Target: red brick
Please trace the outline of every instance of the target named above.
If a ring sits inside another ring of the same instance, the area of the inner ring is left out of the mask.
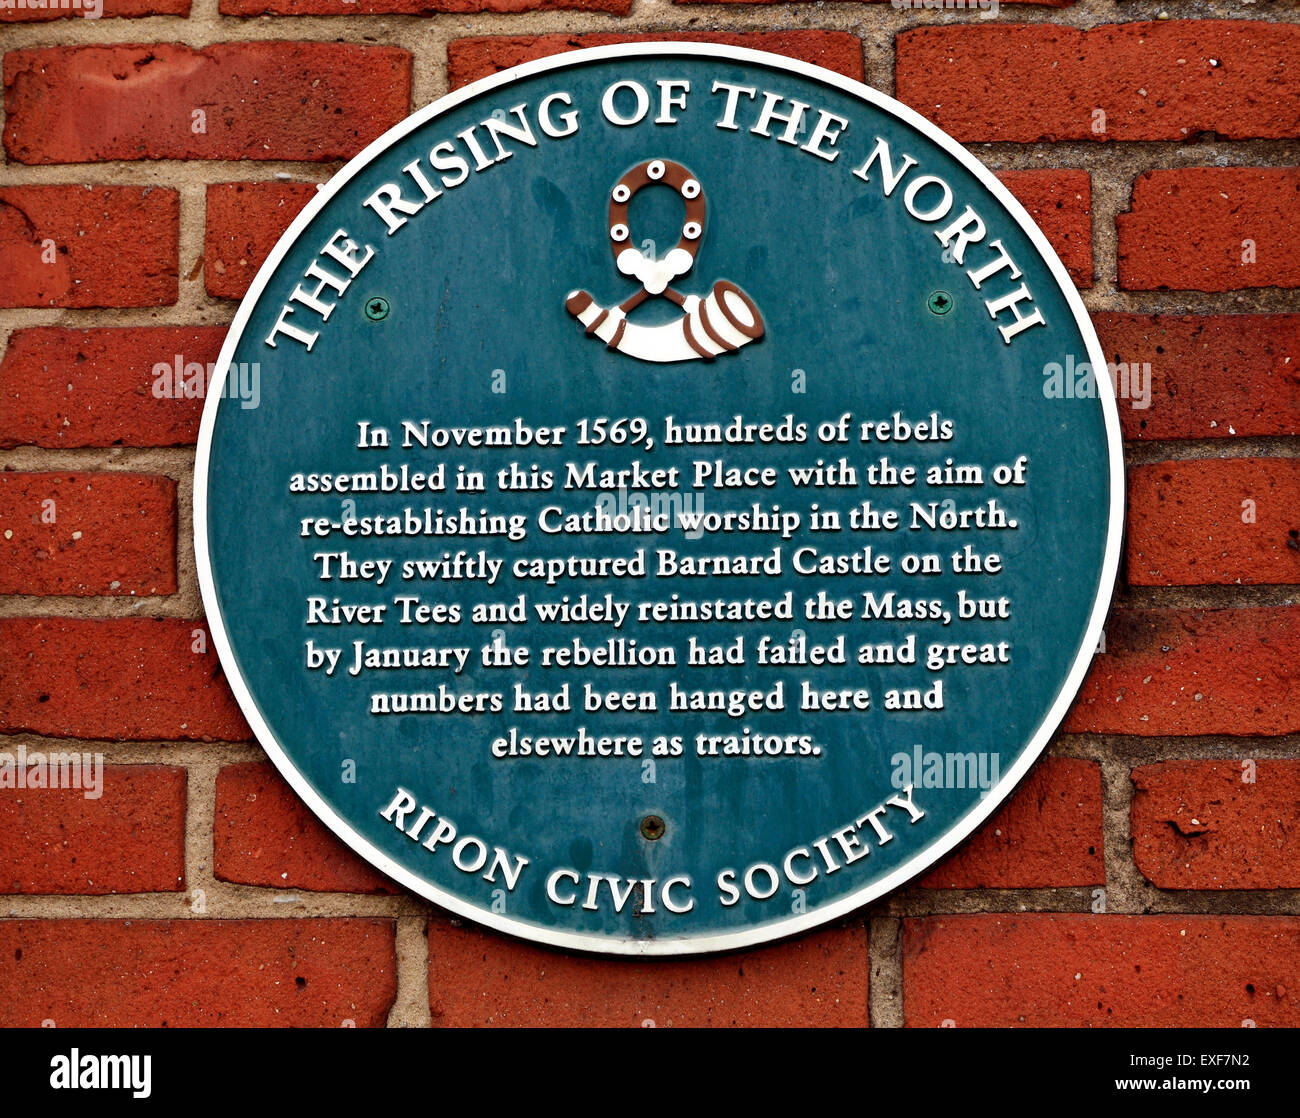
[[[0,987],[7,991],[0,1003],[0,1027],[34,1027],[51,1020],[56,1027],[338,1027],[349,1021],[357,1027],[383,1027],[396,994],[395,924],[387,919],[303,918],[230,920],[188,919],[166,920],[0,920]]]
[[[187,16],[190,11],[190,0],[99,0],[99,16],[82,14],[94,12],[95,0],[67,0],[79,7],[28,7],[0,9],[0,22],[33,22],[72,18],[140,17],[154,15],[170,15]]]
[[[1283,917],[1149,916],[1054,914],[948,915],[903,921],[903,1008],[908,1027],[935,1027],[949,1021],[960,1027],[1083,1027],[1240,1027],[1246,1019],[1260,1026],[1300,1026],[1300,919]]]
[[[1049,24],[997,25],[971,22],[903,31],[896,36],[896,96],[962,141],[1189,140],[1206,131],[1227,139],[1292,138],[1300,131],[1300,68],[1294,64],[1300,48],[1300,26],[1253,20],[1172,20],[1115,24],[1082,30]]]
[[[926,888],[1037,888],[1083,886],[1105,881],[1102,823],[1102,794],[1099,764],[1087,760],[1047,758],[1039,761],[1005,806],[998,810],[971,838],[918,882]]]
[[[226,331],[225,326],[137,327],[78,329],[38,327],[13,332],[0,365],[0,448],[28,445],[47,447],[173,446],[195,443],[204,402],[202,394],[185,395],[199,379],[183,375],[187,364],[204,365],[205,375],[214,369]],[[181,393],[175,391],[177,357],[182,366]],[[167,365],[167,372],[155,371],[156,365]]]
[[[0,732],[26,731],[53,737],[134,740],[249,740],[253,737],[231,694],[205,625],[190,619],[140,619],[0,618]],[[191,651],[200,631],[206,652]]]
[[[1011,170],[997,172],[997,176],[1028,211],[1060,257],[1075,285],[1080,288],[1090,288],[1094,282],[1091,243],[1090,174],[1081,170]]]
[[[59,473],[0,473],[0,594],[76,595],[83,596],[101,594],[148,595],[176,593],[176,481],[166,477],[113,472]]]
[[[1215,292],[1247,288],[1300,286],[1300,228],[1294,220],[1300,205],[1300,168],[1201,167],[1143,172],[1135,182],[1130,211],[1117,214],[1119,286],[1131,290],[1191,290]]]
[[[637,1027],[651,1020],[656,1026],[867,1026],[868,968],[866,929],[859,923],[838,926],[746,954],[677,961],[587,958],[540,948],[444,920],[429,923],[430,1003],[434,1026]]]
[[[839,32],[797,30],[793,31],[740,33],[718,32],[661,32],[638,34],[593,33],[580,35],[552,34],[536,36],[497,36],[454,39],[448,45],[448,75],[451,88],[458,88],[478,79],[523,63],[575,49],[647,41],[691,41],[719,43],[768,51],[819,65],[860,81],[863,76],[862,43],[857,36]]]
[[[211,185],[207,187],[204,265],[205,287],[210,295],[227,298],[242,298],[257,272],[295,216],[318,193],[315,184],[283,182],[239,182]]]
[[[223,767],[217,777],[214,834],[214,875],[220,880],[247,885],[332,892],[398,893],[399,887],[365,863],[319,821],[269,763],[248,763]]]
[[[1300,460],[1291,458],[1180,459],[1128,469],[1127,578],[1131,585],[1173,586],[1219,584],[1300,584]]]
[[[1213,734],[1266,736],[1300,732],[1300,607],[1205,610],[1113,609],[1105,627],[1106,652],[1097,657],[1065,724],[1066,731],[1148,736]]]
[[[12,51],[5,55],[6,113],[5,144],[11,160],[29,164],[147,159],[241,159],[336,160],[350,157],[410,112],[410,53],[389,47],[317,42],[254,42],[220,44],[198,49],[175,43],[47,48]],[[196,109],[204,111],[206,132],[192,132]]]
[[[267,14],[312,15],[422,14],[441,13],[467,14],[480,12],[505,13],[558,10],[595,11],[618,15],[628,15],[632,0],[358,0],[341,7],[340,0],[220,0],[220,12],[224,15],[246,16]]]
[[[95,798],[87,798],[88,787],[0,788],[0,893],[94,895],[180,891],[184,886],[186,778],[185,769],[151,765],[107,765],[102,767],[102,784]],[[27,746],[27,763],[38,757],[48,760],[51,752]],[[6,743],[3,750],[11,758],[18,758],[14,746]]]
[[[1300,434],[1300,314],[1237,314],[1198,316],[1150,315],[1098,312],[1091,316],[1108,359],[1116,364],[1150,364],[1151,406],[1139,409],[1122,400],[1119,411],[1124,438],[1138,440],[1244,437]]]
[[[0,187],[0,254],[7,264],[0,272],[0,307],[124,307],[170,305],[178,300],[179,204],[177,191],[153,187],[51,185]]]
[[[767,5],[821,2],[821,0],[672,0],[676,4],[746,4]],[[1073,4],[1076,0],[1001,0],[1001,4],[1031,4],[1035,6],[1053,8],[1064,8]],[[979,17],[979,0],[966,0],[973,19]],[[861,2],[882,4],[891,2],[891,0],[861,0]],[[985,0],[986,6],[983,10],[988,12],[992,6],[989,0]],[[943,3],[931,1],[933,7],[941,7]],[[920,0],[915,0],[915,6],[919,9],[922,5]]]
[[[1136,789],[1130,814],[1134,856],[1141,873],[1156,886],[1166,889],[1300,889],[1300,761],[1219,761],[1171,761],[1139,767],[1131,774]]]

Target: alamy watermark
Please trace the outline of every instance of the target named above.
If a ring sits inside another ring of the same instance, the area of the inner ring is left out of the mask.
[[[695,540],[702,538],[707,530],[703,519],[705,514],[704,494],[688,494],[674,491],[630,492],[623,486],[617,491],[602,493],[595,503],[596,514],[608,520],[608,530],[621,534],[662,533],[669,531],[674,524],[681,528],[685,538]]]
[[[133,1098],[144,1099],[151,1097],[151,1055],[99,1054],[83,1053],[77,1048],[72,1048],[68,1054],[58,1054],[51,1058],[49,1084],[55,1090],[84,1089],[131,1091]]]
[[[216,370],[216,363],[186,362],[182,354],[175,354],[172,363],[158,362],[152,369],[153,380],[152,395],[159,399],[204,399]],[[241,409],[250,410],[257,408],[260,402],[260,363],[239,362],[229,366],[222,390],[223,398],[239,400]]]
[[[1000,0],[890,0],[891,7],[897,10],[979,10],[981,19],[995,19],[999,12]]]
[[[1050,399],[1091,399],[1097,396],[1096,376],[1090,362],[1076,362],[1074,354],[1068,354],[1064,363],[1050,362],[1043,367],[1043,395]],[[1118,400],[1128,400],[1134,410],[1144,410],[1150,407],[1152,400],[1152,371],[1150,362],[1107,362],[1106,369]]]
[[[79,11],[83,19],[100,19],[103,8],[103,0],[0,0],[0,10],[65,11]]]
[[[82,789],[84,799],[99,799],[103,793],[103,754],[50,752],[28,752],[25,745],[20,745],[15,753],[0,752],[0,789]]]
[[[911,753],[899,752],[891,757],[891,785],[899,790],[910,784],[919,788],[980,789],[982,799],[998,781],[1000,776],[1000,754],[987,752],[943,752],[927,750],[917,743]]]

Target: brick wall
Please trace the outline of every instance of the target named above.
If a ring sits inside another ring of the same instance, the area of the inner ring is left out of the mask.
[[[103,0],[103,19],[6,8],[0,237],[0,748],[104,753],[105,793],[0,791],[0,1024],[401,1024],[1051,1024],[1300,1025],[1300,333],[1300,14],[1293,4],[1187,0],[1002,5],[996,18],[856,2],[752,4],[634,0]],[[1082,291],[1110,359],[1152,367],[1150,407],[1122,400],[1130,506],[1124,579],[1097,663],[1061,733],[1024,786],[973,839],[919,881],[848,919],[798,940],[719,959],[645,963],[576,959],[485,933],[402,893],[327,836],[252,744],[203,629],[191,544],[193,448],[202,401],[152,394],[156,362],[213,362],[237,301],[284,226],[341,162],[414,108],[463,83],[531,57],[632,36],[718,38],[811,60],[895,94],[969,145],[1037,217]]]

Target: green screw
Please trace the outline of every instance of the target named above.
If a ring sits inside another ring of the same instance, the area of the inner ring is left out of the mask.
[[[655,815],[648,815],[641,821],[639,829],[643,837],[649,841],[656,841],[663,836],[666,830],[666,826],[663,820]]]
[[[365,303],[364,312],[366,317],[371,321],[381,321],[387,317],[390,308],[387,300],[381,297],[372,297]]]
[[[954,304],[952,296],[948,292],[940,290],[931,293],[927,300],[927,306],[931,313],[941,316],[946,315],[952,308]]]

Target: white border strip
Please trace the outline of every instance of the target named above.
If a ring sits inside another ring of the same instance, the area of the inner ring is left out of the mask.
[[[1106,368],[1105,357],[1086,310],[1066,270],[1044,235],[1007,188],[963,147],[909,107],[861,83],[812,64],[761,51],[701,42],[648,42],[582,49],[530,62],[477,81],[430,104],[377,138],[340,170],[293,221],[259,271],[232,322],[208,388],[199,437],[194,478],[194,542],[202,600],[218,654],[238,702],[257,739],[287,781],[312,810],[345,843],[374,866],[411,891],[462,917],[515,936],[559,948],[625,956],[684,956],[748,947],[805,932],[853,911],[916,876],[968,837],[1008,796],[1037,759],[1064,718],[1084,678],[1101,635],[1118,572],[1124,513],[1124,469],[1117,406],[1109,376],[1094,376],[1106,426],[1110,466],[1108,538],[1100,580],[1084,640],[1061,690],[1019,759],[959,825],[885,877],[812,912],[722,934],[622,940],[554,929],[486,911],[421,879],[386,856],[333,811],[292,764],[266,723],[239,669],[219,608],[208,552],[207,489],[211,440],[229,366],[257,301],[292,244],[340,189],[395,143],[419,127],[470,100],[523,78],[609,59],[685,56],[752,63],[830,85],[898,118],[937,145],[969,171],[1007,209],[1047,263],[1074,316],[1094,371]]]

